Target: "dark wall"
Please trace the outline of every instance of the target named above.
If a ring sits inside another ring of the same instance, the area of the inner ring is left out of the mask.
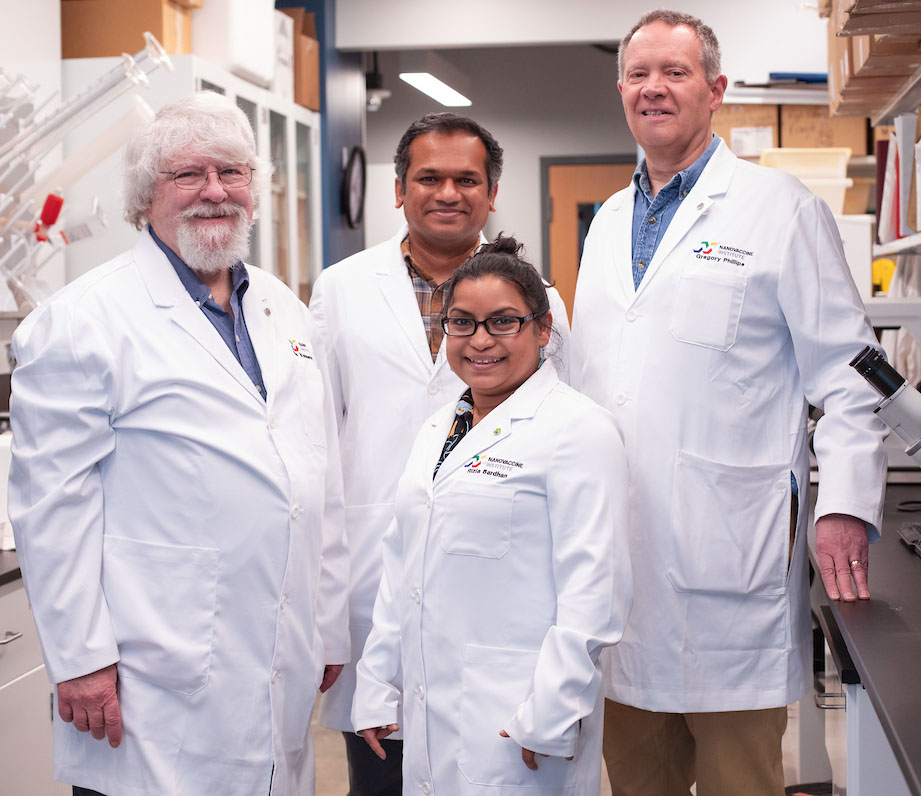
[[[276,0],[276,7],[302,7],[315,15],[320,54],[321,137],[323,266],[328,266],[364,248],[364,226],[351,229],[340,209],[340,187],[344,165],[343,152],[362,144],[362,124],[364,112],[364,79],[360,53],[339,53],[335,47],[335,0]]]

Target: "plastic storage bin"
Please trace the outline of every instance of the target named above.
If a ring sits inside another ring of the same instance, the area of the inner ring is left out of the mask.
[[[851,155],[851,149],[847,147],[830,147],[828,148],[771,148],[763,151],[759,161],[760,165],[784,170],[803,180],[815,178],[846,178],[848,161]]]

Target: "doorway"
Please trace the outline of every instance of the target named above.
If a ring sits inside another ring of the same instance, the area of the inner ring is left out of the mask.
[[[567,158],[541,158],[542,184],[544,273],[554,282],[571,318],[573,302],[582,246],[591,218],[603,202],[614,193],[628,185],[636,166],[636,156],[622,155],[600,156],[596,158],[573,157]]]

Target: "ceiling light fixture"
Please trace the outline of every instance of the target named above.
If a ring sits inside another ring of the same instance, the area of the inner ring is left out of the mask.
[[[470,82],[466,75],[442,57],[431,51],[408,51],[400,54],[399,63],[399,75],[400,79],[447,107],[463,107],[471,105],[470,93]]]

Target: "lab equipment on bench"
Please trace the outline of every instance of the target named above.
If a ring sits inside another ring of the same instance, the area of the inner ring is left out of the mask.
[[[871,346],[866,346],[850,363],[882,396],[882,400],[874,411],[907,445],[905,453],[921,466],[921,393],[906,381],[885,359],[881,352]]]

